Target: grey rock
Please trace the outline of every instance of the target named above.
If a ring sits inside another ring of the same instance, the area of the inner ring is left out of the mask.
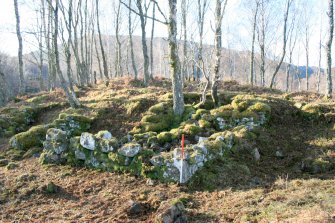
[[[109,140],[112,139],[112,135],[109,131],[105,130],[104,131],[100,131],[95,135],[97,138]]]
[[[99,145],[102,152],[106,153],[113,152],[114,150],[114,148],[111,141],[109,140],[103,139],[99,141]]]
[[[126,143],[128,144],[124,144],[118,151],[118,153],[124,156],[129,157],[133,157],[135,156],[140,152],[141,148],[140,144],[136,143]]]
[[[53,144],[53,148],[56,154],[61,154],[67,150],[68,146],[66,143],[59,143],[57,142]]]
[[[81,160],[86,160],[86,156],[84,152],[77,150],[75,150],[75,155],[76,159]]]
[[[92,150],[92,151],[95,150],[96,144],[96,140],[94,135],[90,133],[85,132],[81,134],[80,141],[81,146],[82,146],[87,149]]]
[[[225,120],[223,118],[219,117],[216,119],[219,127],[220,130],[221,128],[221,130],[225,128],[226,124]]]
[[[51,128],[47,130],[46,136],[46,140],[49,141],[65,142],[67,140],[67,136],[66,132],[60,129],[55,128]]]
[[[255,160],[258,161],[259,161],[261,156],[260,155],[259,151],[256,147],[253,151],[253,155]]]
[[[164,164],[164,160],[162,156],[156,155],[158,156],[153,156],[150,160],[150,162],[152,165],[160,167],[161,166]]]

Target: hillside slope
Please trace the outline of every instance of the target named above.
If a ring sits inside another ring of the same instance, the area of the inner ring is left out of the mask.
[[[77,93],[84,106],[77,110],[69,108],[61,92],[44,93],[23,98],[18,102],[10,104],[0,111],[0,118],[10,120],[15,129],[6,130],[0,140],[0,219],[4,222],[18,221],[23,222],[153,222],[157,216],[164,201],[173,204],[180,201],[185,208],[184,212],[190,222],[335,222],[335,133],[334,129],[335,111],[335,103],[331,101],[322,101],[318,95],[310,93],[292,94],[284,94],[278,91],[239,85],[232,83],[222,83],[220,97],[222,101],[230,101],[235,97],[256,97],[266,101],[272,107],[269,121],[255,132],[256,137],[246,139],[224,157],[211,160],[184,185],[152,180],[126,173],[108,172],[80,166],[58,165],[42,165],[39,161],[41,146],[21,151],[9,148],[9,138],[14,134],[27,130],[32,126],[51,123],[62,113],[86,115],[95,119],[90,127],[89,132],[95,133],[101,130],[108,130],[116,137],[121,138],[134,128],[142,125],[141,121],[146,111],[152,106],[169,96],[171,85],[169,81],[156,80],[150,88],[143,88],[139,83],[123,79],[112,81],[109,89],[101,85],[90,88],[78,89]],[[188,104],[195,105],[198,101],[201,90],[197,84],[187,83],[185,89]],[[33,116],[26,122],[18,117],[19,112],[10,113],[14,107],[18,111],[25,111],[31,106]],[[135,202],[139,204],[139,211],[132,212],[131,206]],[[179,144],[179,138],[175,142]]]

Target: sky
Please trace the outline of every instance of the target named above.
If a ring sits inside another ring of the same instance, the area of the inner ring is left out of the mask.
[[[253,0],[228,0],[228,6],[223,21],[223,46],[239,50],[250,50],[251,32],[249,19],[250,17],[250,11],[247,3]],[[13,0],[1,0],[0,7],[0,51],[13,56],[17,55],[18,42],[15,31],[15,15],[14,11]],[[317,56],[318,52],[320,27],[324,27],[322,32],[326,32],[326,16],[327,0],[294,0],[295,2],[299,1],[311,8],[310,16],[313,23],[310,35],[310,52],[311,58],[310,65],[317,66],[318,60]],[[36,23],[36,13],[33,8],[39,0],[19,0],[19,9],[21,17],[21,29],[23,33],[24,43],[24,54],[36,49],[35,38],[31,35],[27,34]],[[103,32],[113,34],[113,21],[110,15],[113,15],[112,5],[114,0],[100,0],[100,8],[103,9],[100,14],[103,21],[101,23]],[[213,14],[214,0],[210,0],[212,5],[208,9],[205,24],[205,29],[204,42],[209,44],[213,43],[214,36],[211,27],[214,23]],[[196,42],[198,40],[197,35],[195,12],[197,5],[195,0],[190,0],[190,11],[192,11],[189,15],[189,36],[193,37]],[[164,24],[155,23],[155,37],[166,37],[168,32]],[[295,64],[305,64],[303,45],[300,45],[300,53],[295,53]],[[280,44],[271,47],[273,54],[280,55]],[[121,27],[121,32],[127,34],[127,21],[123,20]],[[167,13],[167,1],[159,0],[164,12]],[[148,21],[147,30],[148,38],[150,34],[151,21]],[[135,35],[141,35],[139,24],[135,31]],[[275,19],[280,19],[283,13],[277,13]],[[123,17],[126,18],[126,10]],[[322,35],[323,40],[325,35]],[[286,2],[283,0],[281,2]]]

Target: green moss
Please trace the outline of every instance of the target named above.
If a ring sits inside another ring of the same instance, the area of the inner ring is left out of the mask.
[[[136,126],[128,133],[133,134],[138,134],[142,132],[143,131],[141,127],[140,126]]]
[[[248,130],[248,128],[246,126],[242,125],[240,126],[235,127],[232,131],[233,131],[236,138],[242,140],[240,139],[249,140],[253,140],[257,139],[257,135],[252,131]]]
[[[158,143],[158,141],[157,136],[151,136],[153,137],[149,137],[147,141],[147,144],[151,145],[157,143]]]
[[[234,109],[240,111],[240,112],[245,110],[249,107],[250,103],[251,102],[242,99],[236,98],[232,101],[232,103],[231,104]]]
[[[182,129],[183,133],[189,136],[194,136],[198,134],[203,131],[201,127],[197,126],[194,124],[186,124],[183,129],[183,131]]]
[[[304,118],[311,120],[319,120],[319,118],[324,116],[326,114],[332,112],[332,111],[331,107],[323,104],[310,103],[305,105],[301,108],[301,113]]]
[[[246,110],[242,112],[240,112],[234,111],[232,114],[232,118],[235,119],[251,118],[253,118],[254,121],[257,121],[259,118],[258,114],[255,113],[255,112],[247,110]]]
[[[108,158],[114,163],[112,164],[121,165],[125,165],[127,157],[121,155],[117,153],[112,152],[108,154]]]
[[[81,147],[80,142],[80,136],[76,136],[78,137],[72,137],[69,142],[69,146],[70,150],[75,150],[80,148]]]
[[[303,161],[303,171],[309,172],[315,174],[325,173],[331,170],[332,170],[332,163],[322,158],[312,159],[314,158],[308,158],[304,160]]]
[[[157,137],[158,141],[160,144],[164,144],[168,142],[172,142],[175,138],[176,139],[174,135],[175,134],[173,134],[169,132],[162,132],[158,134]]]
[[[17,149],[10,149],[5,152],[5,157],[11,160],[20,160],[22,159],[24,154],[25,154],[25,151]]]
[[[24,159],[32,157],[37,154],[38,154],[42,153],[43,149],[42,147],[33,147],[26,151],[25,154],[23,156]]]
[[[201,98],[201,94],[194,92],[187,92],[189,93],[184,93],[184,100],[185,104],[199,103],[197,102],[199,102]]]
[[[47,100],[49,99],[49,95],[38,95],[40,96],[36,96],[31,98],[27,100],[26,101],[30,103],[34,103],[39,104],[43,103]]]
[[[146,108],[150,102],[151,101],[145,98],[141,98],[139,99],[138,99],[131,101],[125,105],[126,110],[128,115],[131,115],[142,112],[144,108]]]
[[[40,126],[35,126],[29,129],[28,131],[17,134],[11,138],[9,143],[11,148],[21,149],[22,150],[26,150],[33,147],[40,147],[42,146],[42,142],[45,138],[45,136],[46,132],[49,127],[48,125],[38,125]]]
[[[150,132],[150,131],[154,132],[158,132],[163,131],[169,129],[170,126],[169,123],[165,122],[160,123],[156,123],[144,122],[146,123],[142,123],[143,127],[145,132]]]
[[[171,136],[175,139],[177,139],[181,137],[182,131],[182,130],[178,128],[173,128],[175,129],[171,129],[170,132],[173,136]]]
[[[201,119],[197,122],[199,123],[199,127],[202,128],[211,128],[212,124],[208,121],[203,119]]]
[[[53,124],[55,127],[67,132],[68,135],[73,136],[77,136],[81,135],[82,132],[85,132],[89,130],[94,119],[92,119],[88,117],[82,115],[76,114],[61,113],[58,119],[54,120]]]
[[[164,113],[166,110],[167,109],[172,106],[168,105],[170,104],[165,102],[160,102],[162,103],[159,103],[150,107],[148,111],[154,113],[158,114],[159,113]]]
[[[268,114],[271,112],[271,107],[268,105],[262,102],[256,102],[255,104],[251,105],[248,109],[248,111],[261,112]]]
[[[190,119],[195,112],[195,110],[193,106],[189,105],[185,105],[184,111],[182,116],[181,121],[184,121]]]
[[[213,134],[209,137],[209,140],[216,140],[217,137],[222,136],[225,140],[227,139],[234,138],[234,136],[235,136],[233,132],[227,130],[222,132],[217,132]]]
[[[209,153],[214,155],[215,156],[222,155],[223,149],[226,148],[226,144],[222,141],[220,140],[216,140],[212,141],[206,140],[208,141],[204,141],[204,145],[207,149]]]
[[[162,119],[163,117],[164,119],[164,115],[150,114],[146,114],[148,115],[143,116],[141,120],[141,122],[148,122],[157,123],[161,121]]]
[[[213,108],[210,112],[210,114],[216,117],[220,117],[224,118],[231,117],[234,109],[235,108],[231,105],[225,105],[218,108],[214,109]]]
[[[45,190],[46,192],[47,193],[52,194],[57,192],[57,187],[53,182],[49,182],[46,186]]]
[[[195,114],[192,115],[192,119],[197,119],[198,121],[201,117],[202,118],[203,115],[208,114],[209,114],[209,111],[205,109],[197,109],[195,113]]]
[[[17,163],[11,162],[9,163],[8,163],[6,167],[8,169],[6,170],[11,170],[16,169],[19,165]]]

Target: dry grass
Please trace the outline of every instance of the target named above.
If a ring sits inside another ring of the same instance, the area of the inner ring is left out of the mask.
[[[236,94],[245,92],[259,94],[268,99],[272,109],[272,118],[269,125],[259,130],[259,136],[256,141],[239,148],[239,153],[231,154],[231,160],[216,160],[207,165],[190,184],[181,186],[156,182],[154,186],[148,186],[145,179],[114,173],[110,173],[66,166],[41,166],[36,157],[18,161],[19,166],[12,171],[0,166],[0,222],[152,222],[157,209],[162,201],[177,199],[182,200],[186,207],[186,214],[191,222],[335,222],[335,169],[317,174],[301,172],[300,163],[306,158],[316,159],[320,158],[333,162],[335,158],[335,132],[330,124],[311,122],[307,122],[298,115],[298,111],[291,103],[284,99],[286,95],[276,91],[248,86],[240,86],[235,83],[223,83],[225,90],[229,90],[229,94]],[[118,79],[111,82],[108,88],[102,85],[77,90],[84,107],[74,111],[65,107],[48,111],[39,118],[39,123],[52,121],[60,112],[70,111],[97,117],[91,129],[92,133],[102,129],[110,130],[115,136],[121,137],[136,125],[143,115],[139,112],[129,112],[129,103],[147,98],[149,101],[140,108],[145,110],[158,101],[160,96],[168,92],[171,86],[166,80],[155,80],[152,87],[144,88],[140,83],[127,79]],[[140,216],[129,216],[126,211],[130,200],[139,201],[146,205],[146,211]],[[291,94],[289,100],[298,101],[319,100],[315,95],[305,94]],[[58,192],[54,194],[47,194],[42,187],[52,181],[58,186]],[[262,155],[259,163],[254,161],[250,152],[251,145],[256,145]],[[62,93],[57,91],[42,99],[63,102]],[[199,90],[199,84],[186,84],[189,91]],[[0,150],[6,148],[8,139],[0,139]],[[276,150],[282,150],[284,158],[275,157]],[[28,104],[25,100],[17,104]]]

